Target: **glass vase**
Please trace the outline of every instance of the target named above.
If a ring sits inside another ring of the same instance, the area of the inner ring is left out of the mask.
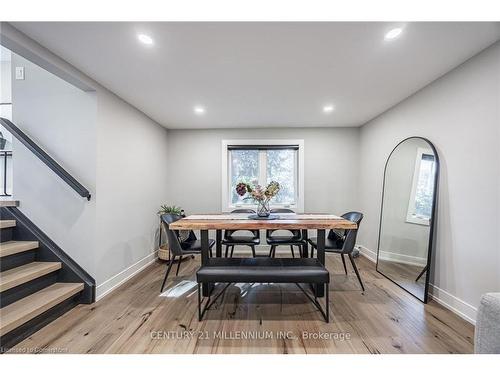
[[[269,217],[270,213],[269,201],[267,200],[261,200],[263,201],[258,201],[257,214],[260,217]]]

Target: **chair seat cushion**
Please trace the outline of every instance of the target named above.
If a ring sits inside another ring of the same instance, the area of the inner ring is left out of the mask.
[[[201,240],[197,240],[193,241],[185,242],[181,243],[181,248],[182,248],[184,252],[201,252]],[[215,243],[215,240],[211,239],[209,239],[209,248],[213,247]]]
[[[329,272],[317,259],[311,258],[220,258],[210,258],[206,265],[201,266],[197,273],[197,282],[260,282],[264,283],[268,282],[273,283],[329,283]]]
[[[277,236],[269,236],[265,239],[269,245],[278,244],[303,244],[305,241],[302,240],[300,236],[281,236],[275,235]]]
[[[344,241],[338,240],[334,240],[327,238],[325,240],[325,251],[332,252],[338,252],[338,253],[342,252],[343,242]],[[317,237],[313,237],[309,239],[310,244],[315,248],[317,248]]]
[[[229,236],[225,237],[222,241],[222,244],[229,244],[227,245],[236,244],[251,244],[256,245],[260,244],[260,240],[258,237],[241,235],[241,236],[235,235],[237,236]]]

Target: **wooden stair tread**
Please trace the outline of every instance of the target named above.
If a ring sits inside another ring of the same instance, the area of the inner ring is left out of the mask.
[[[0,257],[3,257],[30,250],[36,249],[40,246],[38,241],[8,241],[6,242],[0,243]]]
[[[17,200],[0,200],[0,207],[15,207],[19,206],[19,201]]]
[[[40,277],[55,271],[61,268],[61,262],[32,262],[27,264],[1,272],[0,275],[0,292],[2,292],[9,289]]]
[[[39,315],[76,294],[84,288],[83,283],[56,283],[9,305],[0,310],[0,336],[9,332]]]
[[[0,220],[0,229],[4,229],[14,227],[16,226],[16,221],[14,220]]]

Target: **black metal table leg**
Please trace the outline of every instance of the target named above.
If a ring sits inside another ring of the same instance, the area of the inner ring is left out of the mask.
[[[202,230],[200,231],[201,237],[201,264],[202,266],[207,264],[209,259],[209,237],[208,230]],[[204,297],[208,297],[210,294],[212,286],[208,283],[203,283],[202,286],[202,293]]]
[[[221,244],[222,238],[222,230],[216,230],[216,257],[222,257],[222,242]]]
[[[318,229],[317,232],[317,258],[319,262],[323,265],[325,265],[325,230],[323,229]],[[316,284],[315,288],[316,290],[316,297],[323,297],[324,295],[324,284]]]
[[[303,245],[303,252],[302,256],[306,258],[309,256],[308,245],[308,230],[306,229],[302,229],[302,237],[305,242],[305,245]]]

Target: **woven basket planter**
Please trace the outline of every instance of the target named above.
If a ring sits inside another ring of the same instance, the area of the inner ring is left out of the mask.
[[[168,244],[165,244],[161,246],[158,251],[158,258],[165,261],[169,259],[169,253]]]

